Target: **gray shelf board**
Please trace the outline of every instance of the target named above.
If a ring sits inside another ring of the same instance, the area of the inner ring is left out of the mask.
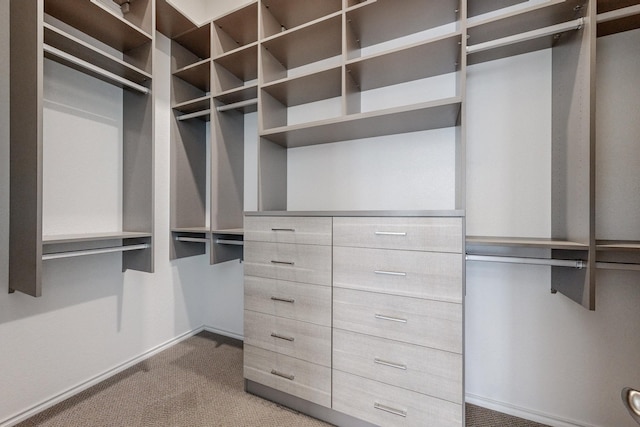
[[[213,96],[213,98],[223,104],[231,104],[239,102],[257,98],[258,94],[258,87],[256,83],[251,85],[245,86],[222,92]]]
[[[45,43],[84,61],[86,61],[96,66],[133,82],[140,84],[152,79],[152,75],[120,59],[108,54],[85,42],[47,23],[43,23]],[[49,58],[56,60],[52,57]]]
[[[263,0],[263,4],[272,17],[283,27],[287,30],[290,30],[328,15],[341,11],[342,5],[342,0],[321,0],[323,1],[309,0],[304,1],[298,0]],[[273,35],[269,33],[267,36]]]
[[[205,92],[210,91],[211,78],[210,80],[211,60],[206,59],[177,70],[172,75],[183,80]]]
[[[361,90],[368,90],[439,75],[455,72],[458,68],[461,52],[461,32],[456,33],[435,39],[412,44],[401,49],[397,49],[349,61],[346,65],[346,70],[352,77]]]
[[[640,0],[597,0],[597,10],[598,14],[604,13],[636,5],[640,4]]]
[[[583,5],[584,0],[549,0],[549,2],[510,11],[507,13],[485,19],[478,17],[480,19],[468,21],[468,44],[473,45],[513,35],[551,26],[561,23],[571,21],[583,16],[582,10],[575,11],[575,7]]]
[[[262,89],[286,106],[293,106],[340,96],[342,87],[342,67],[340,66],[312,73],[276,81],[262,86]]]
[[[212,230],[211,232],[212,234],[221,235],[232,235],[243,236],[244,234],[244,229],[240,228],[236,228],[234,229],[226,229]]]
[[[205,59],[210,58],[211,54],[211,43],[210,24],[206,24],[204,25],[187,31],[173,38],[173,40],[193,53],[200,58]]]
[[[45,12],[90,36],[120,51],[125,52],[151,42],[153,36],[124,19],[117,16],[94,0],[45,0]]]
[[[459,8],[459,0],[440,0],[436,2],[430,2],[422,0],[403,0],[401,7],[396,0],[378,0],[374,2],[365,2],[348,9],[346,13],[348,26],[360,43],[361,47],[366,47],[454,22],[459,18],[456,12]]]
[[[191,100],[190,100],[177,104],[172,107],[173,109],[181,112],[186,114],[195,112],[205,110],[210,108],[210,96],[206,96]]]
[[[565,240],[549,238],[512,237],[488,236],[466,236],[466,241],[467,245],[495,246],[510,247],[523,247],[549,249],[574,250],[588,250],[588,245]]]
[[[491,12],[525,2],[526,0],[468,0],[467,5],[467,15],[470,17],[481,15],[486,13]]]
[[[558,41],[554,36],[545,36],[496,48],[467,54],[467,64],[471,65],[499,59],[537,51],[553,47]]]
[[[597,250],[602,251],[640,251],[640,241],[611,240],[600,240],[596,242],[596,246]]]
[[[227,70],[242,81],[249,81],[257,78],[258,60],[258,56],[257,43],[254,43],[215,58],[214,62]]]
[[[341,14],[333,14],[328,17],[279,34],[263,41],[262,46],[274,56],[286,69],[290,69],[340,55],[342,51],[342,23]]]
[[[622,32],[640,28],[640,0],[598,0],[598,14],[597,37],[601,37]],[[613,19],[600,22],[601,18],[605,15],[618,15]]]
[[[256,1],[245,7],[234,11],[224,16],[214,20],[213,24],[224,32],[237,42],[240,47],[258,41],[258,6]]]
[[[461,107],[461,97],[453,97],[442,100],[428,102],[395,108],[364,113],[359,113],[321,121],[271,129],[261,133],[260,136],[282,146],[290,148],[357,139],[388,135],[398,134],[457,126]]]
[[[169,231],[176,233],[200,233],[198,234],[206,233],[210,233],[210,229],[207,227],[174,227]]]
[[[244,211],[245,216],[309,216],[332,217],[465,217],[465,210],[452,209],[450,210],[367,210],[329,211],[285,211],[279,210],[275,211]]]
[[[152,233],[140,232],[129,232],[124,231],[120,232],[91,233],[79,234],[53,235],[44,235],[42,239],[43,245],[49,245],[69,243],[85,242],[120,239],[131,239],[152,237]]]
[[[156,27],[159,32],[172,39],[179,35],[198,27],[191,20],[178,11],[165,0],[156,0]]]

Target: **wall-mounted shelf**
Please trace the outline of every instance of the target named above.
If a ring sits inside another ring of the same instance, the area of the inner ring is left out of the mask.
[[[597,33],[598,37],[614,34],[640,28],[640,2],[637,0],[598,0],[597,10],[598,8],[597,24],[598,28]]]
[[[519,247],[545,249],[576,250],[588,250],[588,245],[564,240],[543,238],[513,237],[483,236],[467,236],[466,241],[467,245],[489,246],[502,247]]]

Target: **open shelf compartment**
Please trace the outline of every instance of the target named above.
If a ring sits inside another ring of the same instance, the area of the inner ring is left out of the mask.
[[[262,8],[262,23],[264,32],[261,38],[267,38],[276,34],[293,29],[305,24],[342,10],[342,0],[264,0],[261,2]]]

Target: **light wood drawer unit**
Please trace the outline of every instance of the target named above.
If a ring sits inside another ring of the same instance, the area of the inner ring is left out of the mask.
[[[246,216],[244,223],[244,241],[253,241],[323,245],[332,245],[332,218],[328,217],[294,217]]]
[[[333,375],[333,388],[332,397],[333,409],[381,426],[390,427],[423,427],[427,426],[440,427],[461,427],[462,423],[462,408],[459,404],[436,398],[334,370]]]
[[[333,295],[333,327],[385,338],[458,353],[462,353],[462,305],[458,304],[367,292],[338,288],[334,288]]]
[[[330,286],[332,273],[331,260],[331,246],[285,244],[249,241],[245,242],[244,271],[245,275]]]
[[[329,367],[322,366],[245,344],[244,349],[244,377],[248,379],[279,390],[326,407],[331,407],[331,371]]]
[[[391,294],[461,303],[462,299],[462,255],[454,253],[444,253],[341,247],[335,247],[333,251],[334,286]]]
[[[331,328],[313,324],[255,312],[245,309],[244,320],[245,344],[254,346],[325,366],[331,367]]]
[[[462,218],[407,218],[375,217],[335,217],[333,223],[333,246],[344,246],[412,250],[461,253],[463,240],[462,231]]]
[[[331,323],[332,297],[331,287],[248,276],[244,280],[244,305],[245,309],[258,312],[312,323],[330,327]]]
[[[346,331],[334,328],[333,335],[333,368],[338,370],[432,396],[461,404],[463,400],[462,373],[463,364],[462,355],[434,349]]]

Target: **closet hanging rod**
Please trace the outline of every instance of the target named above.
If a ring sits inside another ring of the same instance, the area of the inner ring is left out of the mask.
[[[217,112],[222,112],[235,109],[242,108],[248,106],[257,104],[257,99],[253,98],[255,99],[251,99],[234,103],[220,106],[216,107]]]
[[[506,46],[517,43],[553,35],[572,30],[577,30],[583,27],[584,23],[584,18],[578,18],[578,19],[571,21],[519,34],[472,45],[467,47],[467,54],[471,54],[497,48]]]
[[[43,48],[44,52],[60,58],[71,63],[81,67],[86,70],[104,77],[114,82],[121,84],[144,94],[149,94],[151,91],[147,88],[143,86],[117,75],[76,57],[56,48],[44,43]]]
[[[178,120],[181,121],[190,119],[204,116],[209,115],[211,111],[210,109],[206,109],[206,110],[197,111],[192,113],[184,114],[177,117]]]
[[[624,8],[618,9],[604,13],[598,14],[596,18],[597,23],[601,23],[608,22],[614,20],[625,18],[636,15],[640,15],[640,5],[634,5]]]
[[[209,242],[209,238],[201,238],[191,237],[179,236],[175,238],[176,241],[187,242],[203,243],[207,243]]]
[[[47,260],[82,256],[89,255],[110,253],[146,249],[151,248],[150,244],[139,244],[135,245],[131,245],[112,247],[82,250],[73,251],[61,252],[46,254],[42,255],[42,260]]]
[[[466,260],[471,261],[492,262],[518,264],[537,265],[567,267],[581,269],[586,267],[586,262],[582,260],[564,260],[540,258],[519,257],[486,255],[466,255]]]
[[[215,242],[216,244],[231,245],[239,246],[243,246],[243,241],[239,240],[219,239],[218,238]]]

